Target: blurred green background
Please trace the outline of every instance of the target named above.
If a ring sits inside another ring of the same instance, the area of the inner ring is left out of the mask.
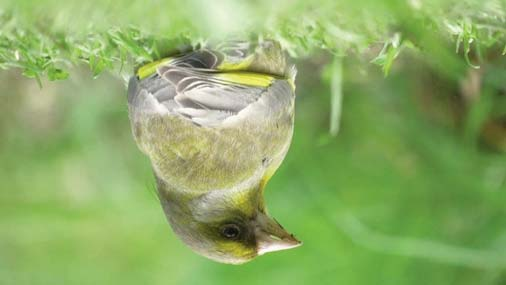
[[[444,119],[451,108],[441,95],[430,103],[420,85],[436,85],[434,81],[420,82],[425,68],[412,68],[414,59],[404,59],[386,80],[378,68],[357,68],[358,62],[351,59],[343,61],[343,105],[340,131],[336,137],[329,136],[330,86],[321,63],[327,57],[298,61],[299,71],[295,134],[292,146],[284,163],[268,186],[266,200],[272,215],[305,242],[297,249],[265,255],[248,264],[236,266],[218,264],[196,255],[183,245],[172,233],[154,193],[154,181],[148,161],[137,149],[131,137],[123,82],[115,76],[104,75],[94,80],[88,71],[75,70],[70,80],[62,82],[45,82],[41,90],[35,80],[22,78],[17,72],[1,72],[0,138],[0,284],[370,284],[505,284],[506,280],[506,163],[505,155],[482,148]],[[451,82],[446,82],[442,89],[451,89]]]
[[[201,1],[189,1],[166,17],[163,11],[138,2],[129,7],[125,1],[91,1],[73,19],[74,3],[46,0],[38,7],[31,1],[6,1],[19,17],[7,18],[0,34],[0,68],[10,68],[0,74],[0,284],[376,284],[506,284],[506,62],[503,53],[505,33],[505,1],[461,1],[453,7],[449,1],[385,1],[373,5],[367,1],[277,2],[270,11],[270,1],[223,2],[209,10]],[[251,12],[247,31],[261,30],[282,43],[294,57],[298,68],[295,131],[293,143],[284,162],[267,187],[266,200],[270,213],[305,244],[301,248],[269,254],[241,266],[217,264],[195,254],[174,236],[156,197],[154,179],[147,158],[137,149],[130,132],[127,109],[125,77],[131,73],[132,66],[157,54],[146,46],[153,42],[130,30],[101,32],[113,23],[121,27],[128,23],[138,27],[147,18],[146,29],[168,37],[180,29],[196,42],[213,31],[228,32],[231,23],[221,20],[224,7],[242,7],[231,21]],[[187,18],[194,12],[207,13],[207,17]],[[452,36],[441,32],[440,24],[444,25]],[[91,19],[101,19],[95,24],[85,25]],[[56,14],[52,23],[43,21]],[[118,11],[114,4],[126,4]]]

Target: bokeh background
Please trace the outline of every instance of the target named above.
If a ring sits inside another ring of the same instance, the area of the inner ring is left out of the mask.
[[[154,179],[147,158],[139,152],[131,136],[127,110],[125,76],[132,69],[112,70],[96,76],[83,64],[70,67],[68,79],[61,81],[36,80],[22,76],[20,68],[0,72],[0,284],[369,284],[506,284],[506,62],[501,49],[495,46],[465,55],[445,39],[427,37],[413,25],[406,32],[420,32],[430,43],[427,50],[409,49],[400,54],[386,72],[373,63],[397,53],[397,49],[382,51],[382,42],[349,54],[316,47],[292,60],[298,66],[295,133],[291,148],[284,162],[265,190],[269,212],[304,243],[303,247],[265,255],[241,266],[217,264],[195,254],[176,238],[168,225],[155,193]],[[30,1],[19,1],[21,9],[29,10]],[[60,16],[56,21],[59,26],[69,19]]]

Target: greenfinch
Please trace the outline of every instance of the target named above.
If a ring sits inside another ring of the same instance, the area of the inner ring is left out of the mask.
[[[197,253],[218,262],[234,264],[245,263],[264,253],[297,247],[302,243],[288,232],[274,219],[267,214],[263,194],[266,184],[282,162],[290,146],[294,126],[295,67],[287,63],[283,50],[277,42],[265,40],[256,42],[236,41],[210,47],[201,48],[179,55],[162,59],[142,66],[130,80],[128,88],[129,115],[134,138],[141,151],[149,157],[157,183],[158,196],[168,221],[176,235],[187,245]]]

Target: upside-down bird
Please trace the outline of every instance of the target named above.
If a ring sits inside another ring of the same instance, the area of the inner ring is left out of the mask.
[[[295,67],[287,63],[284,53],[277,42],[266,40],[255,42],[230,42],[212,47],[201,48],[143,65],[129,81],[128,92],[129,113],[133,135],[140,150],[149,157],[156,178],[158,195],[167,218],[173,230],[180,239],[197,253],[219,262],[235,264],[244,263],[264,253],[296,247],[302,243],[268,215],[263,198],[264,187],[282,162],[290,146],[294,125]]]

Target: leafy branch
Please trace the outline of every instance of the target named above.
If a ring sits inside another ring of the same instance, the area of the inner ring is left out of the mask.
[[[309,56],[321,50],[341,56],[355,53],[359,55],[377,46],[384,46],[371,63],[379,65],[387,76],[395,60],[406,48],[429,53],[436,49],[446,49],[454,43],[457,53],[461,52],[469,66],[477,69],[487,49],[497,49],[506,54],[506,4],[500,0],[463,0],[403,1],[399,0],[377,1],[365,4],[349,0],[332,1],[327,0],[311,3],[300,0],[273,4],[269,1],[256,1],[259,3],[239,4],[228,1],[219,1],[215,4],[198,1],[186,3],[167,1],[163,9],[146,5],[133,5],[121,0],[116,5],[125,7],[124,13],[118,14],[101,1],[91,1],[85,9],[70,1],[57,4],[48,0],[42,0],[45,9],[43,15],[35,12],[27,5],[9,4],[0,15],[0,69],[20,68],[25,76],[41,81],[45,76],[50,80],[68,79],[70,67],[83,63],[87,64],[95,77],[106,71],[131,69],[135,66],[164,56],[173,51],[210,40],[220,40],[232,37],[246,38],[257,37],[272,38],[279,41],[292,57]],[[80,9],[85,16],[79,17],[73,12]],[[114,17],[117,21],[104,23],[104,19]],[[76,17],[71,21],[70,14]],[[186,11],[196,12],[190,15]]]

